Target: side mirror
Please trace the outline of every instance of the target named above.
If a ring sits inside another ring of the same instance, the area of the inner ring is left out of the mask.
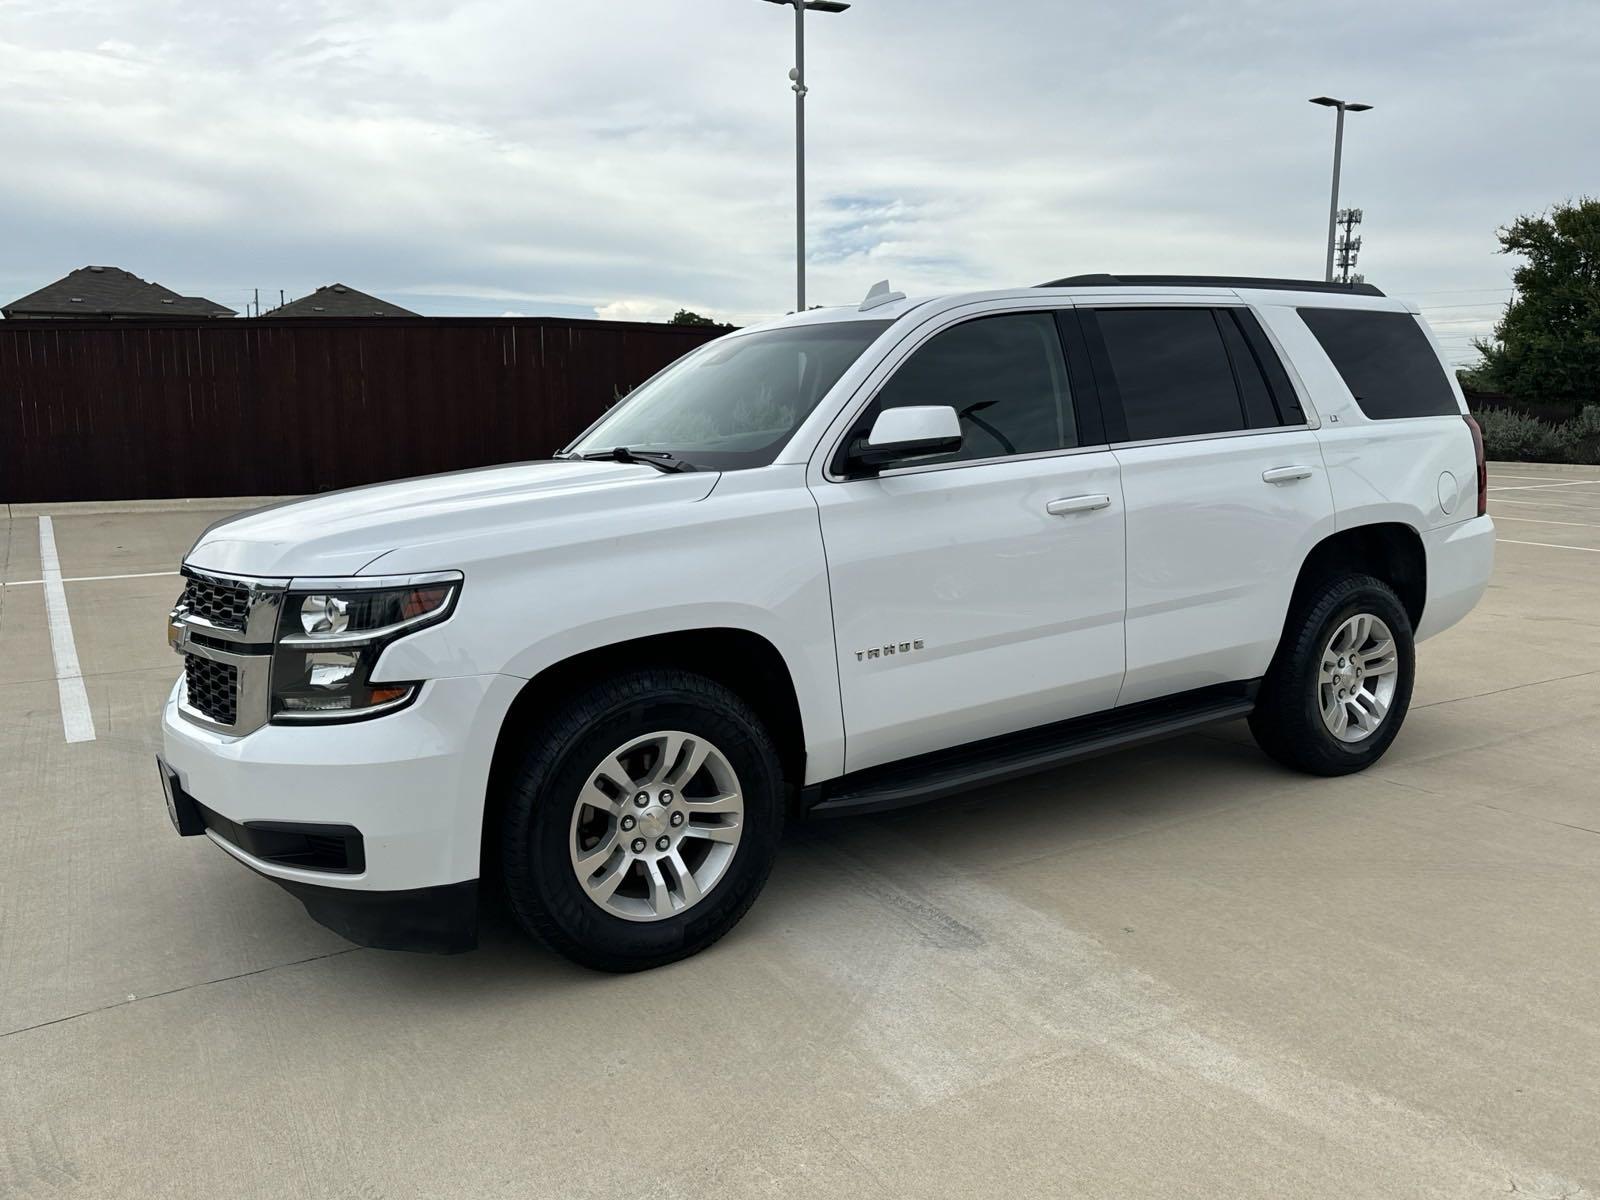
[[[905,460],[949,453],[958,450],[962,443],[960,422],[955,409],[949,406],[909,406],[886,409],[879,414],[867,436],[856,440],[849,450],[849,464],[872,472]]]

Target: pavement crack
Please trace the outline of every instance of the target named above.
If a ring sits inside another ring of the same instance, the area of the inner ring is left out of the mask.
[[[1548,679],[1525,682],[1470,695],[1435,701],[1426,704],[1413,706],[1413,708],[1424,709],[1462,702],[1556,682],[1560,682],[1583,678],[1600,674],[1600,670],[1589,670]]]
[[[365,948],[360,946],[350,946],[322,954],[288,962],[275,964],[214,979],[204,980],[174,988],[138,996],[10,1030],[0,1034],[0,1040],[25,1033],[153,999],[166,997],[197,989],[264,974],[274,971],[353,953]]]
[[[1600,829],[1595,829],[1529,813],[1524,813],[1479,801],[1479,806],[1517,817],[1535,820],[1578,831],[1586,832],[1600,836]]]

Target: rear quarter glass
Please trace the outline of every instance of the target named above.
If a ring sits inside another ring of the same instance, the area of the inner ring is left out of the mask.
[[[1416,318],[1411,313],[1338,308],[1301,307],[1296,311],[1318,341],[1348,387],[1363,414],[1374,420],[1459,414],[1460,410],[1441,362]]]

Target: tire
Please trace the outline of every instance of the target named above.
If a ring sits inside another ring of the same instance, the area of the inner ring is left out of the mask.
[[[735,692],[708,678],[679,668],[642,668],[602,680],[580,694],[532,731],[522,762],[509,779],[504,800],[501,848],[506,899],[519,923],[542,942],[577,963],[603,971],[630,972],[666,964],[708,948],[739,921],[763,888],[775,858],[784,821],[784,785],[778,752],[759,716]],[[671,841],[670,854],[656,852]]]
[[[1415,669],[1414,636],[1409,616],[1393,590],[1385,582],[1365,574],[1330,578],[1304,592],[1289,615],[1282,642],[1263,682],[1249,724],[1258,746],[1282,764],[1313,775],[1338,776],[1362,770],[1381,758],[1398,733],[1410,705]],[[1392,646],[1392,654],[1381,653],[1384,632]],[[1323,674],[1325,650],[1331,651],[1326,661],[1331,673]],[[1365,620],[1366,640],[1357,644]],[[1336,733],[1342,710],[1345,728]]]

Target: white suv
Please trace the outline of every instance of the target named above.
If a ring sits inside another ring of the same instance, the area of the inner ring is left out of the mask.
[[[165,708],[162,775],[174,821],[297,894],[313,917],[364,945],[449,951],[474,945],[480,880],[498,879],[524,927],[579,962],[614,971],[653,966],[703,949],[734,925],[764,885],[787,818],[901,805],[1241,716],[1271,757],[1326,776],[1369,766],[1399,733],[1413,687],[1414,643],[1459,621],[1485,590],[1493,554],[1481,441],[1418,310],[1369,288],[1275,280],[1099,275],[1013,290],[910,301],[879,284],[858,309],[807,312],[715,339],[634,391],[556,458],[333,493],[229,519],[204,533],[183,563],[187,583],[168,632],[186,667]]]

